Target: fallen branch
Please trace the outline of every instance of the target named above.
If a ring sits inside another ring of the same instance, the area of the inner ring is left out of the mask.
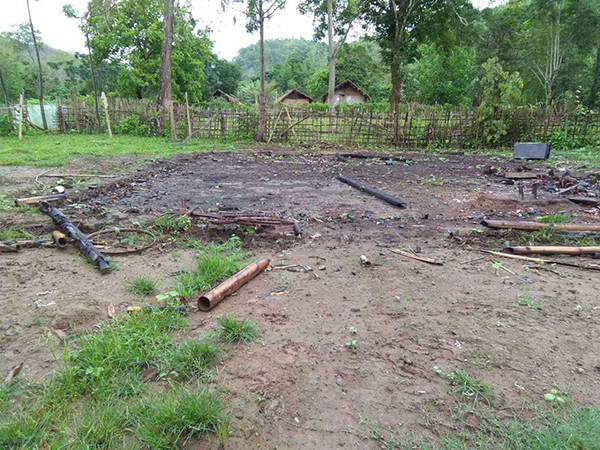
[[[362,153],[344,153],[342,154],[337,154],[341,157],[346,158],[369,159],[394,160],[395,161],[406,162],[407,158],[396,156],[380,154],[374,154],[370,153],[366,154]]]
[[[340,181],[349,185],[354,188],[364,192],[381,199],[393,205],[401,208],[405,208],[406,204],[401,200],[381,191],[377,189],[366,186],[359,182],[350,178],[340,175],[338,178]]]
[[[526,222],[495,220],[484,220],[480,223],[488,228],[501,229],[509,229],[531,231],[535,231],[549,228],[559,230],[584,231],[600,231],[600,225],[578,224],[550,223]]]
[[[69,219],[59,210],[56,208],[51,208],[48,203],[41,201],[39,207],[41,212],[51,217],[61,231],[76,242],[80,252],[102,272],[106,272],[109,268],[109,265],[103,255],[77,227],[71,223]]]
[[[543,259],[505,253],[487,250],[479,250],[480,252],[500,257],[516,260],[535,263],[540,264],[553,264],[589,270],[593,270],[600,271],[600,266],[596,265],[588,265],[571,263],[560,261]]]
[[[416,260],[430,264],[437,265],[441,266],[443,263],[431,258],[427,258],[418,256],[414,254],[410,253],[397,249],[392,249],[391,251],[396,254],[410,258]]]
[[[37,176],[40,177],[63,178],[115,178],[118,176],[114,175],[107,175],[85,174],[48,174],[44,173]]]
[[[20,249],[21,248],[17,245],[13,243],[9,244],[0,243],[0,252],[18,252]]]
[[[533,179],[540,178],[544,175],[542,173],[528,172],[508,172],[503,175],[507,179]]]

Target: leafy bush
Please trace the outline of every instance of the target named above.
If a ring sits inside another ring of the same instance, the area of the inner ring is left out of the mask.
[[[10,134],[12,130],[11,129],[11,125],[10,120],[8,114],[0,114],[0,136],[5,136]]]
[[[138,136],[147,136],[149,133],[149,129],[148,125],[142,123],[140,117],[136,115],[131,115],[122,119],[116,124],[115,129],[115,134],[120,134]]]

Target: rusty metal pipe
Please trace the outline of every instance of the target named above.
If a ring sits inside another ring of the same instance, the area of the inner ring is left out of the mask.
[[[62,249],[66,247],[68,243],[67,236],[63,233],[59,231],[56,230],[52,232],[52,238],[54,242],[58,248]]]
[[[209,311],[223,299],[233,293],[264,270],[269,265],[270,260],[266,258],[261,258],[246,267],[216,287],[198,298],[198,309],[202,311]]]

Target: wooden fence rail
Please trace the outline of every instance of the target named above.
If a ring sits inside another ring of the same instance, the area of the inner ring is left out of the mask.
[[[491,117],[482,116],[476,109],[468,108],[449,109],[416,104],[403,105],[397,117],[389,113],[378,113],[363,109],[350,109],[338,112],[334,131],[330,130],[328,112],[280,105],[267,111],[267,128],[265,138],[274,143],[336,144],[349,146],[394,145],[404,148],[440,147],[467,148],[511,146],[515,142],[533,141],[556,142],[568,147],[600,146],[600,118],[598,114],[580,107],[547,109],[543,108],[522,107]],[[189,117],[193,139],[252,139],[258,134],[259,114],[257,109],[244,107],[214,108],[189,105]],[[133,99],[109,99],[109,110],[113,132],[119,134],[157,135],[165,132],[168,122],[165,115],[158,112],[152,103]],[[55,101],[54,129],[60,132],[76,130],[81,133],[93,133],[106,130],[106,123],[101,114],[102,123],[98,124],[93,103],[89,99],[65,98]],[[174,105],[178,139],[182,140],[189,136],[186,103]],[[5,110],[0,106],[0,115]]]

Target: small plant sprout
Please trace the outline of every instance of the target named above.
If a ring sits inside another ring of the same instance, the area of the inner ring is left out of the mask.
[[[345,345],[349,350],[350,352],[355,353],[357,352],[357,348],[358,342],[357,340],[352,338],[348,338],[345,344]]]
[[[541,310],[543,305],[543,301],[538,301],[534,300],[529,297],[529,293],[526,291],[524,291],[519,294],[515,303],[515,306],[527,306],[528,308]]]
[[[557,403],[564,404],[566,403],[565,399],[561,396],[560,396],[558,391],[556,389],[552,389],[550,392],[545,394],[544,396],[544,400],[551,403]]]
[[[577,305],[575,309],[576,310],[575,314],[578,316],[580,316],[582,311],[583,311],[583,309],[582,305]]]
[[[356,327],[352,326],[351,326],[348,328],[351,333],[355,335],[358,334],[358,329]]]

